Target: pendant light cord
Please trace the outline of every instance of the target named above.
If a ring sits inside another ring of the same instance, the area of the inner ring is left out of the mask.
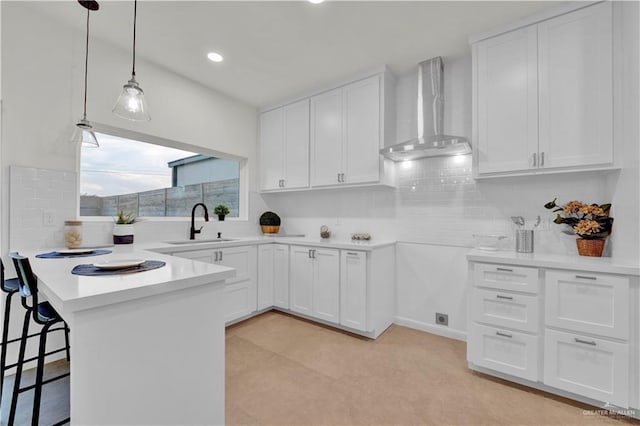
[[[135,61],[136,55],[135,51],[136,47],[136,33],[137,11],[137,0],[134,0],[134,13],[133,34],[133,59],[132,64],[133,62],[132,71],[132,78],[136,79],[135,78]]]
[[[86,119],[86,115],[87,93],[87,80],[88,68],[89,34],[89,19],[90,11],[87,7],[86,35],[85,65],[84,86],[84,94],[83,119],[87,120]]]

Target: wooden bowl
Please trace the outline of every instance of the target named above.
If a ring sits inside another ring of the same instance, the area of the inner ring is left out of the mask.
[[[277,234],[279,231],[279,226],[273,226],[261,225],[261,229],[264,235],[265,234]]]

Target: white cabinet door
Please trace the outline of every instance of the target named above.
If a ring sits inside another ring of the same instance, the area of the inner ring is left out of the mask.
[[[270,244],[260,245],[258,251],[258,282],[257,309],[260,310],[265,309],[274,305],[274,284],[275,272],[274,249],[274,245]]]
[[[277,109],[265,112],[260,115],[260,189],[265,190],[279,189],[281,186],[281,181],[284,177],[284,164],[283,160],[285,151],[284,140],[283,113],[283,108],[277,108]]]
[[[612,31],[612,5],[609,1],[589,7],[542,22],[538,25],[539,47],[540,157],[544,156],[544,162],[541,167],[564,167],[611,163],[613,159],[613,130]]]
[[[303,100],[283,107],[284,147],[283,156],[284,170],[282,187],[290,189],[295,188],[304,188],[309,186],[309,135],[310,131],[309,122],[309,99]]]
[[[343,88],[344,122],[343,174],[342,183],[360,183],[375,182],[380,179],[380,110],[381,106],[380,99],[380,76],[377,75],[348,85]]]
[[[476,97],[477,155],[477,167],[479,173],[489,173],[525,170],[533,168],[533,155],[538,152],[537,35],[536,26],[531,26],[476,43],[474,47],[476,83],[475,93]]]
[[[601,401],[608,402],[621,407],[629,407],[629,345],[577,334],[568,333],[547,329],[545,334],[544,353],[544,383],[551,386]]]
[[[363,331],[370,331],[367,321],[367,308],[368,304],[367,283],[367,257],[366,252],[356,251],[341,251],[340,280],[340,324],[344,326]]]
[[[539,351],[540,339],[535,335],[472,323],[468,336],[468,359],[474,364],[518,377],[533,381],[539,381]]]
[[[312,253],[313,269],[313,294],[312,298],[313,302],[313,316],[324,320],[330,322],[338,324],[340,320],[340,271],[339,267],[340,263],[339,250],[331,249],[314,248]]]
[[[290,246],[290,308],[292,311],[312,316],[313,312],[313,292],[314,264],[311,255],[311,249],[307,247],[297,246]]]
[[[177,257],[200,261],[208,263],[215,263],[214,256],[215,251],[211,249],[204,250],[198,250],[179,252],[172,253],[172,255]]]
[[[340,182],[340,175],[343,171],[342,157],[343,127],[342,89],[338,88],[311,98],[311,131],[312,161],[312,186],[335,185]]]
[[[289,246],[281,244],[273,244],[274,252],[274,306],[280,307],[285,309],[289,309]]]
[[[236,269],[236,277],[228,280],[224,290],[225,306],[225,321],[230,322],[248,315],[257,310],[257,250],[255,246],[244,246],[242,247],[236,247],[226,248],[218,250],[217,263],[226,266]]]
[[[630,302],[629,291],[630,282],[627,277],[571,271],[546,271],[546,290],[545,317],[547,325],[574,330],[580,332],[627,340],[629,336],[630,321],[629,316],[629,306]]]

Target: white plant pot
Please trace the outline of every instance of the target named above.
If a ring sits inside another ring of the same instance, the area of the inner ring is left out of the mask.
[[[133,244],[134,240],[134,224],[115,224],[113,231],[113,244]]]

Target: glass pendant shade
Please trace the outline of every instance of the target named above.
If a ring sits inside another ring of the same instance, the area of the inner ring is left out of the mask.
[[[116,115],[122,118],[134,121],[149,121],[150,117],[143,91],[133,76],[123,87],[123,90],[118,99],[112,111]]]
[[[83,118],[76,125],[75,130],[71,138],[71,142],[79,144],[84,148],[86,147],[91,148],[98,148],[99,144],[95,134],[92,126],[89,121]]]

